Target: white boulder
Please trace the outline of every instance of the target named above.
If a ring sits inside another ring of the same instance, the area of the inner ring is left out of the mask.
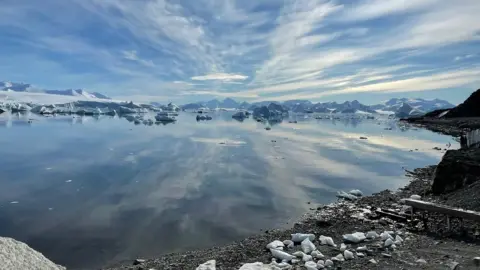
[[[344,256],[345,260],[349,260],[354,259],[354,257],[353,253],[348,250],[345,250],[344,252]]]
[[[307,261],[306,263],[305,261],[305,266],[307,270],[315,270],[319,269],[317,267],[317,263],[316,263],[312,261]]]
[[[331,260],[326,260],[324,266],[327,267],[333,267],[334,265],[333,261]]]

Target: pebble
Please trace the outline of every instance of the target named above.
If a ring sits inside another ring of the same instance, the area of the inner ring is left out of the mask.
[[[291,263],[294,264],[298,263],[302,260],[295,258],[291,260]]]
[[[477,257],[473,258],[473,261],[476,266],[480,266],[480,257]]]
[[[327,267],[333,267],[334,265],[333,261],[331,260],[326,260],[324,266]]]
[[[357,257],[361,257],[361,258],[365,257],[365,254],[363,253],[358,252],[356,253]]]
[[[283,243],[286,247],[287,245],[287,248],[292,248],[294,246],[294,242],[290,240],[284,240]]]
[[[133,264],[134,265],[138,265],[143,263],[147,260],[143,259],[136,259]],[[201,270],[203,270],[202,268]]]
[[[368,261],[373,264],[377,264],[377,261],[375,259],[372,259]]]
[[[415,261],[417,262],[415,263],[423,264],[427,264],[427,261],[424,259],[419,259]]]
[[[448,262],[447,265],[450,269],[451,270],[456,270],[459,265],[459,263],[457,262],[451,261],[453,262]]]
[[[306,262],[311,261],[313,261],[313,257],[310,255],[306,255],[306,254],[302,257],[302,261]]]
[[[389,247],[393,245],[395,243],[391,240],[393,239],[391,239],[390,238],[386,240],[384,244],[385,247]]]
[[[366,246],[362,246],[360,247],[359,247],[355,250],[360,251],[367,251],[367,247]]]
[[[415,195],[411,195],[410,198],[411,199],[417,200],[421,200],[421,196],[419,195],[413,194]]]
[[[388,258],[392,257],[392,255],[391,254],[383,253],[382,252],[382,256]]]
[[[343,252],[347,249],[347,247],[343,242],[340,246],[340,251]]]

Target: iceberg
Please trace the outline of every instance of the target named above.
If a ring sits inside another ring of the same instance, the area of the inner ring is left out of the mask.
[[[344,242],[345,241],[355,243],[359,243],[365,240],[366,238],[365,234],[361,232],[355,232],[357,233],[343,235]]]
[[[315,239],[315,235],[313,234],[305,234],[298,233],[294,234],[291,234],[292,238],[291,240],[294,242],[301,242],[307,238],[309,238],[311,242],[312,241]]]
[[[172,116],[167,112],[159,112],[155,117],[156,121],[161,122],[175,122],[176,120],[174,116]]]
[[[248,118],[248,114],[247,113],[243,111],[240,111],[232,115],[232,118],[239,120],[245,120],[243,119]]]
[[[211,260],[209,261],[208,261],[200,265],[195,269],[197,270],[215,270],[216,268],[216,262],[215,260]]]

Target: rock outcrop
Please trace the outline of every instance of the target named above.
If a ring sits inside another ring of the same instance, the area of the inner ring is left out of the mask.
[[[469,117],[480,117],[480,89],[478,89],[478,90],[471,94],[470,97],[461,104],[454,108],[449,111],[444,117],[447,118]]]
[[[435,194],[439,194],[456,190],[462,187],[470,184],[476,181],[480,180],[480,151],[477,149],[472,149],[450,150],[446,152],[442,160],[438,165],[435,171],[432,186],[432,192]]]
[[[11,269],[34,270],[40,269],[45,270],[64,270],[67,268],[57,265],[49,260],[40,253],[31,248],[26,244],[22,242],[9,238],[0,237],[0,269]]]

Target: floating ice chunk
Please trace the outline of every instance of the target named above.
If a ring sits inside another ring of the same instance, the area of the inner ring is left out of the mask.
[[[311,261],[307,261],[306,263],[305,261],[305,266],[307,270],[317,270],[318,268],[317,269],[317,264],[315,262]]]
[[[72,180],[67,180],[64,182],[68,183],[72,182]]]
[[[283,261],[287,261],[288,262],[295,258],[294,256],[287,253],[283,251],[274,249],[270,249],[271,252],[273,256],[274,257]]]
[[[292,238],[291,240],[294,242],[301,242],[307,238],[311,240],[309,241],[313,241],[315,239],[315,235],[313,234],[305,234],[298,233],[294,234],[291,234]]]
[[[316,250],[315,250],[313,251],[312,251],[311,255],[315,258],[319,259],[323,259],[325,257],[320,251]]]
[[[369,231],[366,236],[366,238],[370,239],[374,239],[379,237],[378,233],[374,231]]]
[[[410,198],[411,199],[417,200],[421,200],[421,196],[419,195],[413,194],[415,195],[411,195]]]
[[[267,244],[266,248],[269,249],[276,249],[283,250],[284,245],[285,247],[284,243],[278,240],[276,240],[272,242],[268,244]]]
[[[343,243],[341,243],[340,247],[340,251],[343,252],[347,249],[347,246]]]
[[[347,193],[343,191],[339,191],[336,196],[340,198],[343,198],[344,199],[353,201],[358,199],[358,197],[354,195]]]
[[[200,265],[195,269],[197,270],[216,270],[216,262],[215,260],[212,260],[208,261]]]
[[[347,261],[348,260],[354,259],[354,257],[353,253],[348,250],[345,250],[344,253],[344,257]]]
[[[361,232],[355,232],[357,233],[343,235],[344,242],[345,241],[346,241],[354,243],[359,243],[365,240],[366,238],[365,234]]]
[[[385,241],[384,245],[385,247],[389,247],[393,245],[394,243],[392,239],[390,238],[389,238]]]
[[[301,242],[301,247],[304,253],[309,254],[317,248],[315,246],[308,237]]]
[[[359,197],[363,196],[363,192],[361,190],[355,189],[348,192],[348,193],[357,197]]]
[[[20,202],[18,201],[11,201],[10,204],[18,204]]]
[[[324,266],[327,267],[333,267],[334,265],[333,261],[331,260],[326,260]]]

